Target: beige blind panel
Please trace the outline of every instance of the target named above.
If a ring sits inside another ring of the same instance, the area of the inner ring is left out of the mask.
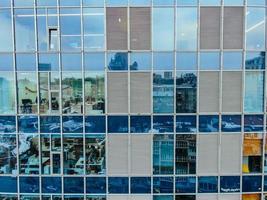
[[[152,200],[152,195],[131,195],[130,198],[130,200]]]
[[[219,195],[219,200],[240,200],[240,195],[238,194],[227,194],[223,195]]]
[[[218,195],[214,194],[199,194],[196,199],[199,200],[217,200],[218,199]]]

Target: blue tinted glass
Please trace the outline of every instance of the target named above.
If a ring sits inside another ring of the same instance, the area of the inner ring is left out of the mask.
[[[223,132],[241,132],[241,115],[222,115],[221,130]]]
[[[151,0],[129,0],[129,5],[132,6],[139,6],[139,5],[143,6],[147,6],[151,4]]]
[[[189,115],[181,116],[177,115],[176,118],[176,132],[195,132],[197,131],[196,124],[196,116],[187,116]]]
[[[151,132],[151,117],[149,116],[131,116],[130,119],[130,127],[131,125],[130,132],[133,133],[147,133]]]
[[[131,193],[137,193],[135,194],[142,193],[151,193],[151,178],[149,177],[132,177],[131,180]]]
[[[106,192],[106,178],[104,177],[87,177],[86,180],[86,193],[101,194],[105,194]]]
[[[263,131],[264,117],[263,115],[245,115],[244,118],[244,131],[249,132],[259,131]]]
[[[173,177],[153,177],[153,192],[156,193],[173,193],[173,186],[174,182]]]
[[[57,0],[48,0],[50,1],[44,0],[37,0],[37,5],[40,6],[57,6]]]
[[[220,5],[221,0],[200,0],[200,5]]]
[[[244,0],[224,0],[224,5],[243,5],[244,4]]]
[[[224,52],[223,55],[223,69],[226,70],[237,70],[242,69],[242,61],[243,55],[242,57],[242,52]]]
[[[174,66],[174,54],[172,53],[154,53],[153,58],[153,65],[154,70],[173,70]]]
[[[28,6],[33,6],[34,4],[34,0],[27,0],[29,1],[21,0],[14,0],[14,6],[23,6],[21,7]]]
[[[80,71],[82,68],[82,62],[81,64],[82,59],[81,54],[63,54],[61,55],[62,63],[62,70],[67,71]]]
[[[128,133],[128,116],[108,116],[108,133]]]
[[[13,71],[13,55],[11,54],[0,54],[0,71]]]
[[[103,53],[85,53],[84,56],[84,69],[87,70],[102,70],[100,71],[104,70],[105,66],[105,54]]]
[[[199,132],[218,132],[219,130],[219,116],[215,115],[201,115],[203,116],[199,116]]]
[[[83,117],[81,116],[64,116],[62,117],[63,123],[63,133],[83,133]]]
[[[37,177],[21,177],[19,178],[20,180],[20,192],[23,193],[39,193],[40,188],[39,187],[39,178]]]
[[[81,18],[80,14],[81,10],[77,8],[62,8],[60,11],[62,15],[60,16],[61,34],[64,35],[81,35]],[[62,0],[63,3],[66,0]]]
[[[109,6],[127,6],[128,2],[128,0],[106,0],[106,5]]]
[[[18,119],[18,124],[19,132],[22,133],[37,133],[38,131],[38,117],[36,116],[19,116]]]
[[[177,5],[197,5],[197,2],[199,1],[195,0],[177,0]]]
[[[84,179],[81,177],[64,177],[64,193],[84,193]]]
[[[267,191],[267,176],[264,176],[264,191]]]
[[[153,132],[158,133],[173,133],[174,131],[174,120],[173,116],[153,116]]]
[[[153,5],[157,6],[158,5],[173,5],[175,2],[175,0],[153,0]]]
[[[59,69],[59,55],[57,54],[39,54],[38,67],[39,71],[58,71]]]
[[[128,177],[109,177],[108,180],[108,192],[111,194],[120,194],[120,193],[122,194],[129,193],[129,188]]]
[[[218,70],[220,67],[220,53],[214,52],[201,52],[200,55],[200,69],[203,70]]]
[[[128,54],[126,53],[108,53],[107,59],[108,67],[109,70],[128,70]]]
[[[177,70],[193,70],[197,69],[197,54],[195,53],[177,53],[176,56],[177,56],[176,67]]]
[[[240,192],[240,176],[221,176],[220,179],[220,191],[226,193],[231,192],[229,193],[236,192]]]
[[[42,177],[42,192],[45,193],[61,193],[61,177]]]
[[[242,192],[260,192],[262,188],[262,176],[242,176]]]
[[[16,118],[12,116],[0,116],[0,133],[12,133],[16,132]]]
[[[60,4],[60,6],[80,6],[80,0],[59,0]]]
[[[247,0],[247,5],[265,5],[265,0]]]
[[[131,53],[130,56],[130,70],[150,70],[151,68],[151,53]]]
[[[18,71],[35,71],[36,69],[36,61],[35,54],[16,54],[16,67]]]
[[[94,7],[96,6],[99,7],[97,6],[102,7],[104,6],[104,0],[83,0],[83,6],[89,6]]]
[[[252,53],[250,52],[246,54],[246,58],[245,65],[246,69],[265,69],[265,52],[254,53],[254,52]]]
[[[153,200],[173,200],[173,196],[169,195],[163,195],[165,196],[161,195],[154,195],[153,198]]]
[[[40,116],[40,133],[60,133],[60,127],[61,123],[60,120],[60,116]]]
[[[11,1],[9,0],[4,0],[0,1],[0,6],[3,7],[7,7],[11,6]]]
[[[195,193],[196,191],[196,177],[176,177],[175,182],[175,192],[178,193]]]
[[[198,192],[201,193],[217,193],[218,191],[218,177],[212,176],[207,176],[205,177],[199,177],[198,180]]]
[[[15,177],[0,177],[0,192],[3,193],[17,193],[17,178]]]
[[[85,132],[88,133],[105,133],[106,128],[105,127],[106,125],[105,120],[105,116],[89,116],[85,117]]]
[[[264,73],[262,72],[255,71],[251,72],[251,71],[245,73],[245,92],[244,107],[244,111],[247,113],[263,112],[264,102]]]
[[[11,13],[11,9],[1,9],[0,12],[0,17],[1,25],[0,36],[1,34],[0,41],[1,45],[0,48],[0,52],[6,52],[13,51],[12,36],[12,22]],[[0,7],[1,5],[3,1],[0,1]]]

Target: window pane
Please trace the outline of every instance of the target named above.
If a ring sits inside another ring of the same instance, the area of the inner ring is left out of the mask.
[[[197,0],[177,0],[177,5],[197,5]]]
[[[108,180],[108,192],[112,194],[123,194],[123,193],[125,194],[129,193],[129,188],[128,177],[109,177]]]
[[[64,193],[84,193],[84,181],[83,177],[64,177]]]
[[[11,54],[0,54],[0,71],[13,71],[14,68],[13,63],[13,55]]]
[[[42,192],[45,193],[61,193],[61,177],[43,177],[42,180]]]
[[[200,69],[203,70],[218,70],[220,67],[220,53],[214,52],[201,52],[200,55]]]
[[[38,59],[38,70],[41,71],[59,71],[59,55],[57,54],[38,54],[39,58]]]
[[[177,70],[196,70],[197,68],[197,54],[195,53],[177,53],[176,56],[176,66]]]
[[[222,115],[221,127],[221,131],[224,132],[241,132],[241,116],[239,115]]]
[[[155,52],[153,55],[153,66],[154,70],[173,70],[174,66],[174,54],[172,53],[161,53]]]
[[[106,178],[104,177],[90,177],[86,178],[86,193],[101,194],[105,194],[106,192]],[[102,199],[103,198],[99,199],[102,200]],[[94,200],[93,198],[92,200]]]
[[[105,133],[106,127],[106,120],[105,116],[88,116],[86,117],[85,118],[85,133]]]
[[[37,5],[40,6],[57,6],[57,0],[48,0],[50,1],[44,0],[37,0]]]
[[[83,0],[83,6],[98,7],[99,6],[100,7],[104,7],[104,0]]]
[[[130,70],[150,70],[152,66],[151,61],[151,53],[131,53],[130,56]]]
[[[106,0],[106,5],[109,6],[127,6],[128,2],[128,0]]]
[[[30,116],[26,115],[28,116],[19,116],[18,119],[18,128],[20,133],[37,133],[38,131],[38,117],[36,116]]]
[[[80,0],[59,0],[60,6],[80,6]]]
[[[173,188],[174,182],[173,177],[153,177],[153,193],[173,193]]]
[[[220,2],[222,1],[218,0],[198,0],[200,1],[200,5],[220,5]]]
[[[151,4],[151,0],[129,0],[129,5],[132,6],[149,6]]]
[[[0,114],[10,114],[15,113],[15,89],[14,84],[15,86],[14,74],[15,73],[11,72],[0,71]]]
[[[105,54],[103,53],[85,53],[84,56],[84,65],[85,71],[90,70],[94,71],[94,70],[98,71],[103,70],[104,72],[105,66]]]
[[[205,177],[199,177],[198,180],[198,192],[201,193],[217,193],[218,191],[218,178],[214,176],[207,176]]]
[[[36,69],[36,59],[35,54],[16,54],[16,66],[18,71],[35,71]]]
[[[262,176],[242,176],[242,192],[260,192],[262,188]],[[255,196],[254,194],[253,196]]]
[[[242,52],[224,52],[223,55],[223,69],[226,70],[238,70],[242,69],[242,61],[243,55],[242,57]]]
[[[17,193],[17,177],[0,177],[0,182],[5,184],[1,184],[0,187],[0,192],[3,193]],[[0,195],[0,198],[4,199],[6,198],[10,200],[14,200],[10,198],[9,199],[8,195],[5,195],[5,197],[1,197]]]
[[[175,0],[153,0],[153,4],[154,6],[165,5],[173,5],[175,2]]]
[[[26,1],[22,0],[14,0],[14,6],[21,7],[22,7],[26,6],[24,7],[29,6],[27,7],[31,6],[34,6],[34,0],[30,0]]]
[[[265,69],[265,52],[248,52],[246,55],[246,59],[245,63],[246,69]]]
[[[108,53],[107,58],[108,69],[111,70],[128,70],[128,54],[126,53]]]
[[[40,116],[40,133],[60,133],[60,131],[61,121],[59,116]]]
[[[1,161],[0,164],[0,173],[3,174],[14,174],[16,173],[17,159],[17,153],[13,152],[15,151],[17,146],[16,141],[16,135],[6,134],[0,134],[0,145],[1,143],[0,152]],[[6,184],[2,184],[0,185],[5,185]],[[1,186],[0,187],[0,192],[1,190]],[[1,125],[0,127],[1,130]],[[1,120],[0,123],[1,124]]]
[[[196,178],[194,177],[176,177],[175,182],[176,183],[175,186],[175,192],[178,193],[195,193],[196,191]]]
[[[224,0],[224,5],[228,5],[226,6],[231,5],[243,5],[244,4],[244,0]]]
[[[128,117],[126,116],[108,116],[108,133],[128,133]]]
[[[174,131],[174,120],[173,116],[155,116],[154,114],[153,119],[153,132],[156,133],[173,133]]]
[[[39,193],[40,190],[39,185],[39,177],[21,177],[19,178],[20,182],[20,192],[23,193]],[[38,196],[37,198],[39,198]]]
[[[12,37],[12,28],[11,23],[12,25],[11,16],[11,10],[9,9],[1,9],[0,12],[1,29],[0,32],[0,52],[6,52],[11,51],[13,50]]]
[[[172,8],[154,8],[153,17],[153,49],[156,50],[173,50],[174,48],[174,9]],[[163,38],[165,39],[163,41],[162,37]]]
[[[16,119],[14,115],[14,117],[12,116],[0,116],[0,133],[15,133],[16,131]]]
[[[64,116],[62,117],[63,125],[63,133],[83,133],[83,117],[81,116]]]
[[[265,3],[265,0],[247,0],[247,5],[263,5],[264,7]]]
[[[263,130],[264,119],[263,115],[245,115],[244,118],[244,131],[247,132],[262,132]]]
[[[197,8],[177,8],[177,41],[176,45],[178,50],[196,50],[197,46]]]
[[[200,116],[199,117],[199,132],[218,132],[219,130],[219,116],[215,115],[202,115]]]
[[[75,53],[77,54],[61,54],[62,64],[62,70],[65,71],[80,71],[82,68],[82,58],[81,54]]]
[[[183,116],[177,115],[176,118],[176,131],[177,133],[184,132],[184,133],[187,132],[195,132],[197,131],[196,124],[196,116],[185,115]]]
[[[130,117],[131,133],[150,133],[151,131],[151,117],[149,116],[132,116]]]
[[[138,194],[151,193],[151,178],[149,177],[132,177],[131,180],[131,193],[134,194]]]
[[[220,191],[224,193],[233,192],[240,192],[240,177],[238,176],[221,176],[220,179]]]

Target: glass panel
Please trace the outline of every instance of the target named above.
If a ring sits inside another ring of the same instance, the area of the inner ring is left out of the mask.
[[[15,177],[6,177],[2,176],[4,177],[0,177],[0,182],[5,184],[1,184],[0,187],[0,192],[3,193],[17,193],[17,178]],[[9,196],[1,197],[0,195],[0,199],[5,199],[10,200],[11,198]]]
[[[86,200],[106,200],[106,196],[102,195],[87,195],[86,198]]]
[[[104,0],[83,0],[83,6],[98,7],[104,7]]]
[[[176,44],[178,50],[196,50],[197,48],[197,22],[198,18],[197,13],[197,8],[177,8],[177,40]]]
[[[242,192],[260,192],[262,188],[262,176],[242,176]],[[258,199],[260,199],[260,195],[259,198],[255,198],[255,200]],[[256,195],[258,195],[256,194],[254,195],[252,195],[252,197]],[[248,198],[246,199],[250,199],[252,198]]]
[[[105,67],[105,53],[85,53],[84,56],[84,67],[85,71],[104,71]]]
[[[173,193],[173,188],[174,182],[173,177],[153,177],[153,192],[156,193]]]
[[[108,69],[111,70],[128,70],[128,54],[126,53],[108,53],[107,57]]]
[[[175,182],[175,192],[178,193],[196,193],[196,178],[194,177],[176,177]]]
[[[190,53],[186,52],[184,53],[177,53],[176,56],[177,60],[176,58],[176,66],[177,70],[196,70],[197,68],[197,53]]]
[[[130,70],[151,70],[152,65],[151,60],[151,53],[142,53],[144,52],[140,53],[139,52],[137,53],[131,53],[130,56]]]
[[[105,133],[106,127],[106,120],[105,116],[86,116],[85,119],[85,133]]]
[[[220,53],[216,52],[201,52],[200,55],[200,69],[203,70],[218,70],[220,67]]]
[[[132,6],[149,6],[151,4],[151,0],[129,0],[129,5]]]
[[[61,123],[60,120],[60,116],[40,116],[40,133],[60,133],[60,127]]]
[[[174,85],[173,72],[171,71],[158,71],[153,74],[153,112],[156,113],[173,113],[174,105]]]
[[[19,172],[22,174],[39,174],[39,139],[38,135],[34,134],[20,134],[19,137],[19,147],[18,145],[19,151]],[[33,190],[37,192],[35,187],[31,188],[29,188],[29,190]],[[23,185],[21,181],[20,183],[21,187]],[[34,177],[30,177],[28,178],[32,178]]]
[[[85,146],[86,146],[85,150],[86,162],[86,173],[89,174],[93,174],[102,175],[106,173],[105,153],[105,135],[86,135],[85,142]]]
[[[6,134],[0,134],[0,162],[0,174],[14,174],[16,173],[17,161],[17,151],[16,153],[17,148],[16,139],[16,135]],[[0,187],[0,192],[1,190],[1,185]]]
[[[130,116],[130,124],[131,128],[130,129],[131,133],[150,133],[152,131],[151,128],[151,117],[149,116]]]
[[[21,5],[21,7],[34,6],[34,0],[26,0],[28,1],[20,0],[14,0],[14,6],[20,7]]]
[[[10,114],[15,113],[15,91],[14,84],[15,86],[14,74],[15,73],[11,72],[0,71],[0,114]]]
[[[21,177],[19,178],[20,182],[20,192],[23,193],[38,193],[40,191],[39,184],[39,177]],[[31,196],[30,198],[28,197],[24,198],[22,197],[21,199],[33,200],[37,200],[40,198],[37,196]]]
[[[36,116],[18,116],[18,128],[20,133],[37,133],[38,131],[38,117]]]
[[[245,63],[246,69],[265,69],[265,52],[248,52],[246,55],[246,59]]]
[[[264,49],[265,47],[265,8],[260,8],[248,7],[247,9],[246,18],[247,16],[246,31],[246,48],[249,49]]]
[[[105,113],[105,76],[104,72],[85,72],[84,84],[85,90],[85,112],[88,114],[101,114]]]
[[[240,192],[240,177],[238,176],[221,176],[220,179],[220,192],[227,193],[232,192],[230,193],[235,192]]]
[[[247,5],[263,5],[264,7],[265,3],[265,0],[247,0]]]
[[[11,1],[9,0],[3,0],[0,2],[0,6],[3,7],[10,7],[11,5]]]
[[[198,192],[201,193],[217,193],[218,191],[218,177],[212,176],[205,176],[203,177],[199,177],[198,180]]]
[[[59,71],[59,55],[57,54],[38,54],[38,70],[41,71]]]
[[[1,9],[0,12],[1,29],[0,32],[0,52],[8,52],[13,50],[12,33],[12,27],[11,14],[11,10],[9,9]]]
[[[177,0],[177,5],[197,5],[197,2],[199,1],[195,0]]]
[[[37,86],[36,73],[32,72],[17,72],[18,95],[18,100],[19,112],[22,113],[28,114],[33,113],[37,113],[37,101],[38,103],[37,94]]]
[[[65,71],[81,71],[82,69],[82,55],[77,53],[69,54],[70,53],[66,54],[61,54],[62,64],[62,70]]]
[[[244,107],[244,111],[248,113],[259,112],[263,112],[264,102],[264,76],[263,72],[246,72],[245,75],[245,92]]]
[[[57,6],[57,0],[48,0],[50,1],[44,0],[37,0],[37,5],[40,6]]]
[[[228,5],[226,6],[230,5],[228,6],[233,5],[243,5],[244,4],[244,0],[224,0],[224,5]]]
[[[172,8],[154,8],[153,17],[153,49],[156,50],[173,50],[174,48],[174,9]],[[163,38],[165,39],[163,41],[162,37]]]
[[[128,0],[106,0],[106,5],[109,6],[127,6],[128,2]]]
[[[80,72],[63,72],[62,75],[62,111],[63,113],[74,114],[79,114],[83,112],[83,94],[82,77],[82,73]]]
[[[262,133],[263,129],[264,121],[264,116],[262,115],[245,115],[244,118],[244,131],[247,132],[254,132],[258,131],[257,132],[261,131]]]
[[[176,137],[175,159],[176,165],[176,174],[195,174],[196,172],[196,135],[190,134],[177,134]]]
[[[252,133],[246,133],[244,134],[243,149],[243,159],[242,172],[245,173],[261,173],[262,169],[262,157],[263,153],[262,152],[263,142],[263,138],[262,134]]]
[[[151,177],[132,177],[131,180],[131,193],[137,194],[141,193],[139,194],[151,193]]]
[[[199,0],[200,2],[199,1],[200,5],[217,5],[215,6],[220,5],[221,0]]]
[[[64,193],[84,193],[84,179],[81,177],[64,177]],[[76,198],[73,197],[68,199],[74,199],[72,200],[78,199],[82,199],[77,197],[79,196],[74,197]],[[69,198],[65,198],[67,199]]]
[[[10,52],[10,54],[4,53],[6,54],[3,54],[1,52],[0,57],[0,71],[13,71],[14,67],[13,66],[13,56]]]
[[[165,5],[173,5],[175,2],[175,0],[153,0],[153,4],[154,6]]]
[[[128,116],[108,116],[108,133],[128,133]]]
[[[16,66],[18,71],[35,71],[36,69],[36,59],[35,54],[16,54]]]
[[[202,115],[200,116],[199,117],[199,132],[218,132],[219,130],[219,116],[215,115]]]
[[[172,116],[153,116],[153,133],[173,133],[174,131],[174,117]]]
[[[243,59],[242,52],[224,52],[223,55],[223,69],[226,70],[238,70],[242,69],[242,64],[243,60],[241,59]]]
[[[86,193],[97,194],[105,194],[106,192],[106,178],[104,177],[87,177],[86,180]],[[101,198],[98,199],[100,200],[104,200]],[[87,198],[89,198],[88,196]],[[93,198],[92,200],[94,200]],[[96,199],[97,200],[98,198]]]
[[[15,116],[0,116],[0,133],[15,133],[16,131],[16,120]]]
[[[128,177],[109,177],[108,180],[108,192],[111,194],[121,194],[125,193],[123,194],[129,193],[129,186]]]
[[[35,31],[34,14],[34,10],[32,9],[16,9],[15,12],[15,27],[16,31],[15,32],[16,50],[19,51],[34,51],[35,49]]]
[[[63,147],[64,155],[63,153],[64,169],[64,174],[76,175],[79,174],[84,174],[84,167],[83,146],[83,136],[79,134],[77,135],[64,135],[63,138]],[[72,193],[72,191],[76,191],[76,190],[80,191],[81,183],[80,185],[80,181],[78,184],[69,183],[67,184],[69,189],[65,189],[64,193],[65,192]],[[65,181],[64,182],[64,186],[66,186]],[[83,189],[82,192],[83,194]]]
[[[176,75],[176,112],[179,113],[195,113],[196,111],[197,97],[197,76],[196,72],[180,72],[178,71]]]
[[[224,132],[241,132],[241,116],[239,115],[222,115],[221,127],[221,131]]]
[[[45,193],[61,193],[61,177],[42,177],[42,192]]]
[[[174,54],[172,53],[168,53],[164,52],[164,53],[155,52],[153,55],[153,69],[156,70],[173,70],[174,66]]]
[[[177,117],[176,115],[176,132],[195,132],[197,131],[196,124],[196,116],[192,116],[186,115],[182,116],[178,115]]]
[[[63,133],[83,133],[83,117],[81,116],[64,116],[62,117],[63,125]]]
[[[174,136],[172,135],[164,134],[160,134],[158,135],[154,135],[153,138],[153,174],[173,174],[174,166]]]

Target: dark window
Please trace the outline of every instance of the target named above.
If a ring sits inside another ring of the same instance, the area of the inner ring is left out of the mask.
[[[262,176],[243,176],[242,179],[242,192],[260,192],[262,188]]]
[[[106,127],[106,117],[104,116],[89,116],[85,117],[85,132],[88,133],[105,133]]]
[[[61,193],[61,177],[42,177],[42,192],[45,193]]]
[[[63,123],[63,133],[83,133],[83,117],[81,116],[64,116],[62,117]]]
[[[191,132],[195,132],[197,131],[196,124],[196,116],[187,116],[189,115],[179,116],[180,115],[176,116],[176,132],[179,133]]]
[[[128,133],[128,117],[126,116],[108,116],[108,133]]]
[[[110,194],[122,194],[129,193],[129,188],[128,177],[109,177],[108,182],[108,190]]]
[[[104,177],[89,177],[87,178],[86,179],[86,192],[89,193],[97,194],[97,193],[101,194],[105,194],[106,192],[106,178]]]
[[[173,177],[153,177],[153,193],[173,193]]]
[[[215,115],[202,115],[200,116],[199,117],[199,132],[218,132],[219,130],[219,116]]]
[[[130,119],[130,124],[131,128],[130,129],[131,133],[149,133],[151,130],[151,117],[149,116],[131,116]]]
[[[151,178],[149,177],[132,177],[131,180],[131,193],[151,193]]]
[[[40,133],[60,133],[60,129],[61,123],[60,116],[40,116]]]
[[[80,177],[64,177],[64,193],[84,193],[84,179]]]
[[[239,115],[222,115],[221,127],[221,131],[224,132],[241,132],[241,116]]]
[[[20,180],[20,192],[23,193],[39,193],[39,178],[37,177],[21,177],[19,178]]]
[[[178,193],[195,193],[196,191],[196,178],[194,177],[176,177],[175,182],[176,186],[175,184],[175,192]]]
[[[174,131],[174,120],[173,116],[153,116],[153,128],[156,133],[173,133]]]
[[[240,192],[240,176],[221,176],[220,179],[220,190],[223,194],[224,193]]]
[[[212,176],[207,176],[205,177],[199,177],[198,180],[198,192],[201,193],[217,193],[218,191],[218,177]]]

